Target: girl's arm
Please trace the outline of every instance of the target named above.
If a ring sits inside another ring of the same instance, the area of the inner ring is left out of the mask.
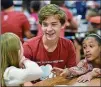
[[[76,76],[81,75],[89,71],[90,71],[90,67],[86,60],[84,60],[86,59],[82,60],[77,64],[78,65],[70,68],[63,69],[55,67],[52,69],[52,72],[56,74],[57,75],[63,76],[66,77],[72,77]]]
[[[96,77],[101,77],[101,69],[97,68],[94,68],[94,69],[86,74],[85,74],[81,76],[76,80],[79,82],[84,82],[89,81],[93,78]]]
[[[41,69],[36,63],[29,60],[26,60],[24,61],[25,69],[17,68],[13,66],[10,67],[5,70],[4,74],[4,78],[6,85],[10,86],[14,86],[25,83],[26,82],[27,82],[39,79],[41,77],[42,73],[43,73]]]
[[[69,73],[68,71],[69,74],[68,75],[69,77],[73,77],[76,76],[81,75],[89,71],[90,70],[89,65],[85,59],[83,60],[82,60],[77,64],[78,65],[70,68],[68,68]]]

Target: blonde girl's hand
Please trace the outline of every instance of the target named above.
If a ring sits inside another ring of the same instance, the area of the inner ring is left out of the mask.
[[[19,64],[19,66],[20,68],[24,68],[24,61],[26,60],[25,56],[23,56],[20,61]]]
[[[87,81],[91,81],[91,80],[93,77],[92,73],[90,72],[86,74],[81,76],[76,80],[79,82],[83,82],[83,83]]]
[[[70,73],[68,68],[64,69],[62,73],[61,72],[60,76],[67,77],[68,76],[69,78]]]
[[[59,76],[67,77],[68,73],[68,69],[66,68],[67,69],[63,69],[55,67],[54,67],[52,71],[55,75],[56,73],[56,76],[60,75]]]
[[[51,72],[57,76],[59,76],[63,71],[63,69],[55,67],[54,66]]]
[[[33,86],[33,83],[29,82],[25,82],[24,85],[25,86]]]

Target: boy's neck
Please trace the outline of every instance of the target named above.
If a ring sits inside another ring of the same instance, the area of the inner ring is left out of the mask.
[[[43,35],[43,44],[45,48],[48,52],[53,52],[56,48],[58,43],[58,39],[56,40],[46,40],[46,39]]]

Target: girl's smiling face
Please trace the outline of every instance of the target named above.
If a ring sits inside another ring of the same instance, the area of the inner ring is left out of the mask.
[[[93,37],[87,37],[83,42],[83,49],[85,57],[88,61],[94,61],[99,58],[100,58],[101,52],[101,48],[98,43],[96,39]]]

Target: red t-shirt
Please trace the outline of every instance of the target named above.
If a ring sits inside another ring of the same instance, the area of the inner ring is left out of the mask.
[[[23,42],[24,31],[29,30],[30,29],[30,25],[28,21],[26,16],[22,13],[20,12],[13,11],[11,12],[2,12],[1,15],[1,24],[2,22],[1,26],[2,24],[1,28],[1,32],[2,34],[6,32],[10,32],[14,33],[19,36],[22,42]]]
[[[24,53],[25,57],[30,59],[31,60],[37,62],[39,65],[43,65],[50,64],[55,67],[64,68],[66,67],[64,66],[68,67],[71,67],[76,65],[76,56],[75,49],[72,42],[70,40],[63,38],[59,38],[58,44],[56,49],[52,52],[48,52],[44,47],[42,40],[42,36],[39,36],[35,37],[31,39],[30,39],[23,44],[24,49]]]

